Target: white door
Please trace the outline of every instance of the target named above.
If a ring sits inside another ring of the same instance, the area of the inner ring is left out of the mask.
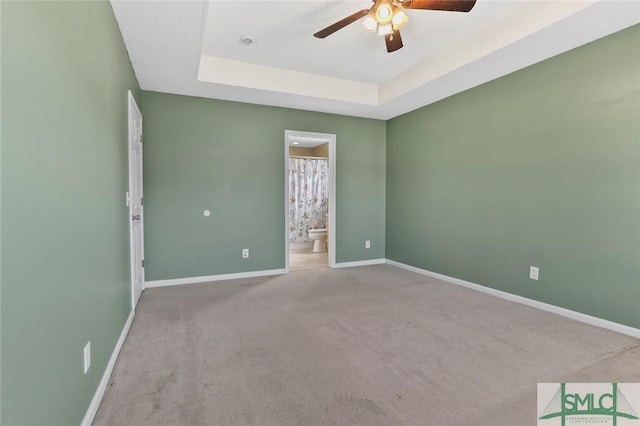
[[[129,207],[130,233],[131,275],[132,297],[132,308],[134,310],[144,287],[144,257],[143,234],[143,197],[142,164],[142,116],[133,96],[129,90],[129,105],[128,109],[129,119],[129,187],[128,199]]]

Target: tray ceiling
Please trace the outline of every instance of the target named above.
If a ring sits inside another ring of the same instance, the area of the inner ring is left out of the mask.
[[[633,1],[550,1],[478,0],[473,10],[467,13],[409,10],[410,21],[402,31],[404,48],[394,53],[386,52],[383,38],[367,33],[357,22],[324,39],[313,38],[312,34],[341,18],[371,5],[369,1],[213,1],[112,1],[112,5],[141,88],[146,90],[383,119],[391,118],[512,72],[640,22],[640,3]],[[251,36],[253,43],[247,44],[240,41],[243,36]]]

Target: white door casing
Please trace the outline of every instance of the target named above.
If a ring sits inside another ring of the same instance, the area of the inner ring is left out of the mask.
[[[329,200],[328,211],[329,215],[328,222],[328,264],[329,268],[334,268],[336,263],[336,167],[336,134],[331,134],[291,130],[285,130],[284,152],[285,166],[285,172],[284,174],[285,182],[285,270],[289,273],[289,217],[288,213],[289,209],[289,150],[292,138],[308,138],[326,140],[329,146],[328,167],[328,194]]]
[[[132,297],[132,309],[134,311],[144,287],[144,255],[143,232],[143,197],[142,164],[142,115],[130,90],[128,96],[128,108],[129,178],[129,192],[127,197],[129,208],[130,236],[131,279]]]

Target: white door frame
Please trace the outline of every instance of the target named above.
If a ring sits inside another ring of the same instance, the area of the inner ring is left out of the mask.
[[[289,171],[289,150],[292,138],[309,138],[326,140],[329,144],[328,173],[329,180],[328,185],[329,206],[328,245],[328,266],[333,269],[336,263],[335,259],[336,237],[336,141],[336,135],[332,134],[290,130],[285,130],[284,147],[285,171],[285,266],[285,270],[289,273]]]
[[[135,252],[134,254],[135,247],[133,223],[132,217],[134,213],[133,210],[133,200],[130,199],[132,192],[132,187],[134,180],[132,175],[131,162],[132,145],[134,141],[134,131],[131,116],[134,111],[140,116],[140,144],[142,144],[142,114],[131,91],[128,91],[128,166],[129,182],[127,196],[128,213],[130,244],[130,267],[131,289],[131,304],[132,310],[135,310],[137,302],[135,291],[136,270],[134,264]],[[141,258],[143,263],[144,255],[144,216],[143,212],[144,208],[141,201],[140,212],[140,236]],[[145,290],[145,273],[144,264],[141,264],[141,291]],[[142,175],[142,148],[140,151],[140,175]],[[143,197],[142,182],[140,182],[140,196]]]

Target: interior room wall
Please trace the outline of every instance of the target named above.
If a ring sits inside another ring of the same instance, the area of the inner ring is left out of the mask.
[[[314,153],[314,148],[306,148],[302,147],[290,146],[289,150],[289,154],[292,156],[315,156]]]
[[[385,258],[385,151],[386,128],[383,121],[143,91],[142,96],[144,118],[145,246],[147,281],[285,268],[284,133],[286,129],[337,134],[336,199],[336,262],[345,262]],[[250,259],[241,259],[242,248],[250,248]],[[205,208],[211,211],[211,217],[203,217]],[[365,249],[365,240],[371,240],[371,249]]]
[[[325,143],[314,148],[313,151],[313,155],[317,157],[328,157],[329,155],[329,147],[328,143]]]
[[[313,148],[298,147],[296,146],[290,146],[289,150],[289,154],[292,156],[322,157],[329,157],[329,147],[328,143],[326,143]]]
[[[640,26],[636,26],[387,122],[387,171],[386,258],[635,327],[640,327],[640,154],[640,58]],[[529,266],[540,267],[539,281],[529,280]]]
[[[2,247],[1,270],[2,415],[0,422],[4,425],[78,425],[83,419],[130,311],[128,213],[124,200],[128,184],[127,151],[127,89],[139,97],[138,86],[110,5],[106,2],[3,2],[1,6],[2,74],[1,243]],[[91,369],[83,375],[83,347],[91,340]]]
[[[299,156],[304,157],[313,157],[313,148],[303,148],[296,146],[290,146],[289,149],[289,155]]]

